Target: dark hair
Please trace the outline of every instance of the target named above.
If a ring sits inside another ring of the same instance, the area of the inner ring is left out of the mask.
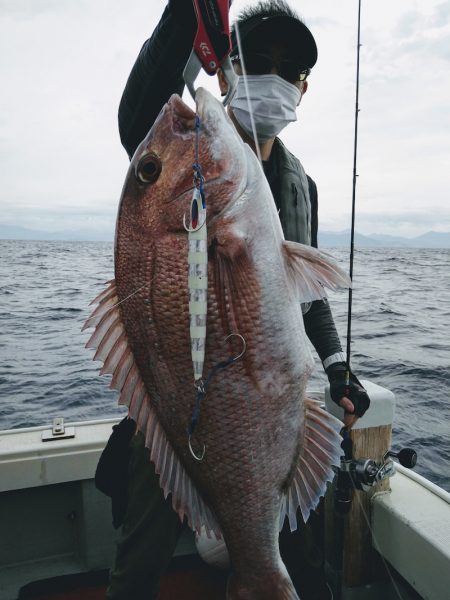
[[[235,22],[237,22],[238,26],[241,25],[250,19],[256,17],[266,17],[287,16],[301,21],[301,20],[297,13],[289,6],[285,0],[260,0],[256,5],[250,6],[243,9],[239,14]]]

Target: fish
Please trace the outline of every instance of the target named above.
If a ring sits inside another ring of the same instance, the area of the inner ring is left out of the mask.
[[[114,247],[115,277],[93,301],[95,309],[85,325],[96,327],[86,346],[96,350],[94,359],[104,361],[100,373],[112,375],[110,387],[119,391],[119,404],[128,406],[128,413],[144,436],[165,497],[171,496],[172,507],[195,531],[224,540],[232,563],[227,588],[227,600],[298,599],[279,552],[278,535],[286,517],[294,530],[300,513],[305,522],[334,475],[332,466],[339,464],[342,423],[323,409],[317,400],[306,398],[305,390],[313,364],[303,324],[301,304],[325,297],[325,288],[342,289],[351,285],[347,275],[330,256],[314,248],[285,240],[271,191],[254,152],[242,140],[220,102],[202,87],[196,92],[196,113],[175,94],[170,98],[131,160],[119,204]],[[199,419],[189,447],[188,430],[198,398],[194,381],[191,351],[188,269],[188,234],[184,225],[196,186],[193,176],[196,140],[195,113],[199,116],[198,161],[202,170],[207,210],[207,316],[203,372],[209,384],[198,408]],[[227,368],[215,368],[228,359]]]

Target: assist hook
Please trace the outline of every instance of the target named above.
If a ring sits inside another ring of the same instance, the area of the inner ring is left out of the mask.
[[[241,353],[236,356],[237,357],[232,358],[232,362],[234,362],[238,360],[245,354],[246,350],[246,342],[243,336],[237,333],[230,333],[225,339],[225,341],[234,336],[239,337],[242,342],[243,346]]]
[[[243,336],[236,333],[231,333],[225,339],[225,341],[234,336],[239,337],[243,345],[241,352],[236,357],[231,357],[224,361],[217,364],[211,369],[205,382],[201,379],[198,379],[194,384],[197,389],[197,394],[196,398],[190,426],[188,430],[188,445],[191,454],[196,461],[201,462],[205,456],[206,448],[205,443],[200,454],[196,454],[192,446],[191,439],[196,427],[199,418],[201,402],[206,395],[206,392],[209,384],[214,375],[220,370],[224,369],[241,358],[244,354],[246,350],[246,342]]]
[[[205,456],[206,448],[205,444],[203,444],[203,446],[201,454],[199,455],[196,454],[192,446],[191,439],[191,434],[189,434],[188,439],[188,444],[191,454],[196,461],[201,462]]]

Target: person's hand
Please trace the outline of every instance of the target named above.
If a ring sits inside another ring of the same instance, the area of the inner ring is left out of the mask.
[[[344,424],[346,430],[350,430],[359,418],[358,416],[354,414],[354,405],[348,397],[344,396],[339,400],[338,405],[342,407],[345,411],[343,420]]]
[[[350,372],[350,381],[346,384],[346,367],[345,363],[336,363],[327,368],[326,372],[330,383],[330,394],[333,401],[344,409],[344,425],[347,430],[351,429],[359,418],[363,416],[370,404],[370,400],[368,394],[354,374]]]

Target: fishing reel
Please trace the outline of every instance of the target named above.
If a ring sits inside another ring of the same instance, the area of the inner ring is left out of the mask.
[[[352,459],[352,443],[350,437],[345,437],[342,446],[345,455],[341,458],[340,468],[336,468],[337,474],[337,479],[335,491],[335,509],[338,514],[343,515],[347,514],[350,510],[352,499],[352,491],[356,489],[366,491],[378,483],[395,474],[396,471],[395,462],[391,459],[396,458],[401,465],[410,469],[416,465],[417,459],[417,454],[412,448],[403,448],[398,453],[391,451],[385,453],[382,460],[379,464],[375,460],[368,458]]]

